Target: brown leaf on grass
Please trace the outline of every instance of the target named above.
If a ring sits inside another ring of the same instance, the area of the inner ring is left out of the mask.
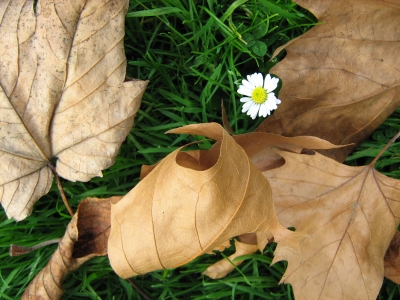
[[[289,136],[311,135],[319,137],[338,145],[354,143],[353,147],[342,148],[322,152],[339,161],[343,161],[355,146],[371,134],[400,104],[400,69],[400,56],[398,52],[400,45],[400,6],[398,1],[352,0],[325,0],[319,1],[295,0],[298,4],[309,10],[317,17],[320,24],[286,46],[287,56],[270,71],[282,79],[283,85],[279,95],[282,103],[272,116],[265,120],[257,130]]]
[[[385,277],[398,284],[400,284],[400,233],[397,231],[394,237],[391,242],[389,247],[385,255],[384,260],[384,273]]]
[[[319,154],[305,155],[282,151],[277,151],[285,160],[285,164],[279,168],[262,172],[271,183],[278,220],[286,227],[295,227],[298,234],[278,243],[274,261],[287,260],[288,266],[282,281],[292,284],[296,299],[375,299],[381,286],[384,274],[384,256],[399,223],[400,209],[400,181],[389,178],[379,173],[373,168],[373,164],[362,167],[348,167]]]
[[[289,233],[276,220],[269,183],[261,173],[249,160],[245,152],[220,125],[213,123],[186,126],[169,132],[173,133],[203,135],[218,141],[210,151],[182,152],[178,149],[159,162],[150,173],[116,205],[112,205],[111,220],[111,230],[108,247],[111,265],[118,275],[125,278],[159,269],[174,268],[187,263],[203,253],[207,253],[234,237],[247,232],[271,232],[276,239]],[[266,246],[258,244],[259,249]]]
[[[117,203],[122,197],[117,196],[106,199],[87,198],[80,203],[77,212],[68,225],[65,235],[61,240],[57,249],[47,264],[35,277],[26,289],[21,299],[23,300],[28,299],[47,299],[52,300],[59,299],[63,293],[62,284],[65,277],[71,272],[75,270],[88,260],[96,256],[103,256],[107,254],[107,243],[110,230],[110,215],[111,203]]]
[[[236,250],[235,253],[229,256],[229,260],[227,259],[223,259],[212,265],[206,269],[203,273],[211,278],[216,279],[222,278],[228,275],[228,273],[234,270],[236,266],[240,265],[244,260],[232,261],[240,256],[246,255],[248,254],[252,254],[257,251],[258,247],[257,244],[242,243],[235,239],[235,246]]]
[[[133,119],[139,107],[141,98],[147,83],[142,81],[124,81],[126,65],[123,45],[124,29],[124,19],[128,4],[127,0],[120,0],[104,2],[95,0],[83,1],[46,0],[38,1],[35,14],[32,1],[14,1],[0,5],[0,141],[0,201],[8,216],[20,221],[29,215],[35,202],[49,190],[52,181],[51,158],[57,157],[57,173],[70,181],[88,181],[93,177],[102,175],[101,171],[113,163],[120,145],[133,125]]]

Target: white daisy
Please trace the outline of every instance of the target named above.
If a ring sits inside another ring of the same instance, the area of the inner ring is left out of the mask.
[[[242,102],[244,102],[242,112],[246,112],[253,120],[257,115],[265,117],[271,113],[271,111],[277,109],[277,104],[281,104],[281,100],[277,99],[275,95],[272,91],[275,90],[278,84],[279,80],[278,78],[272,78],[268,73],[266,76],[264,81],[263,76],[261,73],[256,73],[247,76],[247,80],[243,79],[241,84],[237,92],[248,97],[244,97],[239,100]]]

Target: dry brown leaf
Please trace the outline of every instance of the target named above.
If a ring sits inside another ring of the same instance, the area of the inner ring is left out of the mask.
[[[33,10],[34,0],[24,1],[20,0],[0,4],[0,61],[0,173],[0,201],[8,216],[20,221],[29,215],[35,202],[49,190],[52,181],[51,158],[57,157],[57,173],[70,181],[88,181],[93,177],[102,175],[101,171],[113,163],[120,145],[133,125],[133,119],[139,107],[141,98],[147,83],[142,81],[124,81],[126,66],[123,44],[124,30],[124,19],[128,4],[128,0],[104,1],[95,0],[83,1],[46,0],[38,1],[36,15]]]
[[[278,153],[274,151],[277,148],[297,153],[301,153],[305,149],[327,149],[340,148],[344,146],[337,146],[319,138],[310,136],[284,137],[280,135],[258,132],[253,132],[234,136],[235,141],[244,149],[247,155],[260,171],[263,171],[279,167],[284,164],[284,160]]]
[[[258,248],[257,244],[242,243],[235,239],[235,246],[236,250],[235,253],[229,256],[229,260],[225,259],[221,260],[207,268],[203,273],[211,278],[216,279],[222,278],[228,275],[228,273],[234,270],[236,266],[240,265],[244,260],[232,261],[237,257],[249,254],[256,252]]]
[[[21,299],[23,300],[28,299],[32,300],[39,299],[47,299],[52,300],[59,299],[63,293],[62,283],[67,274],[79,268],[83,263],[96,256],[103,256],[107,254],[107,243],[110,230],[110,215],[111,203],[116,203],[123,197],[117,196],[107,199],[87,198],[80,203],[77,212],[68,225],[65,235],[61,240],[57,249],[47,264],[35,277],[26,289]]]
[[[257,130],[289,136],[313,135],[339,145],[354,143],[353,147],[323,151],[327,155],[339,161],[343,161],[356,145],[362,141],[400,105],[400,69],[400,57],[398,53],[400,37],[398,29],[400,25],[400,6],[398,1],[355,0],[324,0],[320,1],[296,0],[298,4],[309,10],[317,17],[320,24],[286,46],[287,57],[270,70],[282,79],[283,86],[279,94],[282,103],[272,116],[265,120]]]
[[[391,242],[384,259],[384,273],[385,277],[398,284],[400,284],[400,233],[397,231],[394,237]]]
[[[274,261],[288,260],[288,267],[282,281],[292,284],[296,299],[375,299],[381,286],[384,274],[384,256],[399,223],[400,207],[400,181],[386,177],[378,172],[370,165],[362,167],[348,167],[319,154],[305,155],[282,151],[277,151],[285,160],[285,164],[279,168],[262,172],[271,183],[278,220],[286,227],[295,227],[298,234],[278,243]]]
[[[189,262],[201,254],[209,252],[235,236],[249,232],[271,232],[276,238],[289,233],[276,220],[268,182],[250,161],[244,151],[220,125],[214,123],[190,125],[169,132],[172,133],[182,133],[207,136],[218,141],[211,150],[192,153],[180,152],[181,148],[173,152],[164,159],[133,189],[117,204],[112,206],[111,231],[108,247],[111,265],[118,275],[125,278],[159,269],[174,268]],[[257,245],[262,248],[266,245]]]

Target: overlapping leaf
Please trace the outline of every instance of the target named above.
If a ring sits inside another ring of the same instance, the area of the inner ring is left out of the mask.
[[[384,256],[399,223],[400,209],[400,181],[386,177],[379,173],[370,165],[363,167],[350,167],[342,165],[320,154],[307,155],[278,151],[285,158],[285,164],[279,168],[263,172],[273,188],[274,201],[279,220],[284,226],[296,228],[297,235],[278,243],[275,260],[285,259],[290,263],[282,281],[292,284],[297,299],[375,299],[381,286],[384,273]]]
[[[400,46],[400,38],[398,30],[400,26],[400,4],[395,1],[357,0],[325,0],[319,1],[297,0],[297,3],[313,13],[320,23],[303,35],[286,46],[287,56],[270,71],[282,79],[283,85],[279,95],[282,102],[275,114],[263,122],[257,130],[289,136],[311,135],[319,137],[338,145],[354,143],[354,147],[362,141],[400,105],[400,69],[400,57],[397,53]],[[338,161],[343,161],[353,148],[349,147],[323,152]]]
[[[385,266],[384,273],[385,277],[398,284],[400,284],[400,233],[397,231],[394,237],[391,242],[389,247],[386,253],[384,263],[384,268]]]
[[[133,125],[133,119],[139,106],[141,98],[147,83],[140,81],[124,81],[126,64],[123,46],[124,22],[128,1],[123,0],[103,2],[94,0],[83,1],[44,0],[38,2],[35,14],[33,1],[5,1],[0,4],[0,167],[0,200],[8,216],[20,220],[29,215],[35,202],[50,189],[52,178],[50,167],[52,158],[57,157],[56,173],[69,180],[89,181],[93,176],[101,176],[101,171],[113,163],[120,145]]]

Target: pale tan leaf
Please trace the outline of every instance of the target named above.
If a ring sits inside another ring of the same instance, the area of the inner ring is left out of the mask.
[[[76,213],[68,225],[65,235],[61,240],[57,249],[47,264],[35,277],[26,289],[21,299],[27,299],[34,300],[38,299],[45,300],[47,299],[52,300],[60,299],[63,293],[62,283],[65,277],[71,272],[75,270],[88,260],[96,256],[103,256],[107,254],[107,243],[110,230],[110,215],[111,203],[117,203],[122,197],[117,196],[106,199],[87,198],[81,202]]]
[[[208,136],[218,141],[210,151],[197,151],[194,155],[176,150],[164,159],[133,189],[117,204],[112,206],[111,231],[108,247],[111,265],[118,275],[125,278],[159,269],[174,268],[187,263],[203,253],[207,253],[231,238],[247,232],[271,232],[277,239],[289,233],[276,220],[271,196],[269,183],[249,160],[245,152],[220,125],[214,123],[190,125],[169,132]]]
[[[400,27],[400,6],[398,1],[355,0],[324,0],[318,1],[296,0],[297,3],[313,13],[320,23],[302,36],[286,45],[287,56],[269,71],[282,79],[282,88],[278,96],[282,102],[272,116],[266,119],[257,130],[289,136],[313,135],[339,145],[354,143],[353,147],[335,149],[321,152],[342,162],[352,150],[356,146],[372,133],[400,104],[400,57],[398,53],[400,37],[398,28]]]
[[[313,155],[305,155],[282,151],[277,151],[285,160],[285,164],[279,168],[262,172],[271,183],[278,219],[285,227],[295,227],[298,234],[278,243],[274,261],[283,259],[288,261],[288,267],[282,280],[292,284],[296,299],[375,299],[381,286],[384,273],[384,256],[399,223],[400,209],[400,182],[380,174],[370,165],[363,167],[348,167],[317,153]]]
[[[252,254],[258,250],[257,244],[242,243],[235,239],[235,246],[236,250],[235,253],[229,256],[229,260],[227,259],[223,259],[212,265],[207,268],[203,273],[211,278],[216,279],[225,277],[228,273],[234,270],[236,266],[240,265],[244,260],[232,261],[237,257],[249,254]]]
[[[128,4],[128,0],[104,1],[95,0],[83,1],[39,0],[34,14],[34,0],[26,1],[18,0],[0,4],[0,110],[0,200],[8,216],[20,220],[29,215],[35,202],[50,189],[52,178],[49,166],[53,157],[57,157],[57,173],[68,180],[88,181],[95,176],[101,176],[101,171],[113,163],[120,145],[130,130],[147,82],[130,80],[124,82],[126,65],[123,45],[124,29],[124,19]]]

